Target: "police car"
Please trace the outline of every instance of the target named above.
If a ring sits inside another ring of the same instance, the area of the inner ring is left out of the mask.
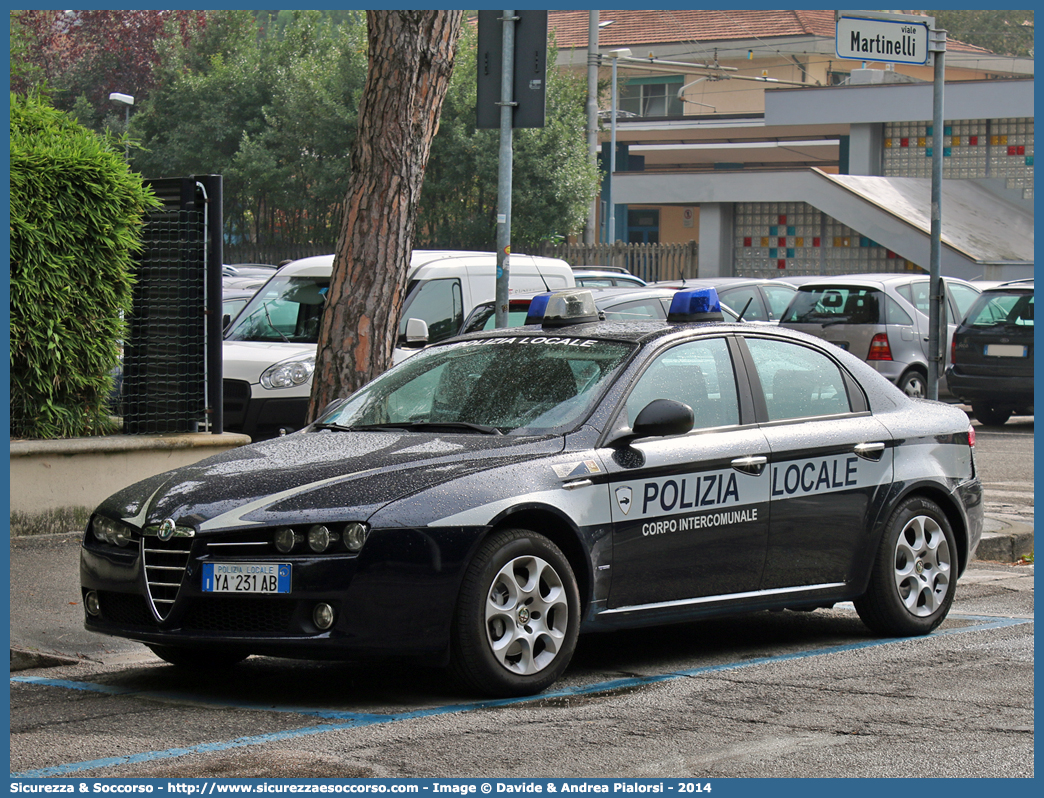
[[[974,433],[963,410],[910,398],[854,356],[800,332],[723,321],[713,289],[677,293],[667,321],[600,322],[589,291],[573,289],[535,298],[529,325],[462,336],[431,347],[389,370],[297,433],[251,445],[145,480],[110,497],[92,514],[82,543],[81,577],[86,629],[142,641],[164,660],[184,667],[223,667],[253,654],[306,658],[409,655],[447,666],[469,689],[500,696],[535,694],[555,682],[568,665],[581,632],[653,625],[756,610],[809,610],[851,600],[867,626],[883,635],[924,635],[942,623],[982,532],[982,491],[974,460]]]

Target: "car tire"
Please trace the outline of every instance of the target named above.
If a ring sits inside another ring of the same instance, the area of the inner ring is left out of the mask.
[[[892,514],[880,544],[866,593],[854,602],[861,620],[873,631],[883,635],[910,636],[927,634],[937,627],[946,617],[954,597],[958,567],[955,539],[947,517],[936,503],[924,497],[916,496],[903,501]]]
[[[915,398],[927,398],[927,376],[917,369],[911,369],[902,375],[897,385],[908,397]]]
[[[160,659],[176,666],[188,669],[207,670],[228,667],[246,659],[250,654],[236,650],[224,650],[202,649],[165,645],[147,645]]]
[[[973,403],[972,408],[973,414],[980,423],[987,426],[999,426],[1005,424],[1011,416],[1011,411],[1000,409],[993,405],[982,403]]]
[[[480,547],[465,574],[455,614],[451,654],[451,669],[464,688],[501,698],[535,694],[547,688],[561,676],[573,655],[578,635],[580,614],[579,592],[571,566],[559,548],[543,535],[524,529],[503,529],[492,534]]]

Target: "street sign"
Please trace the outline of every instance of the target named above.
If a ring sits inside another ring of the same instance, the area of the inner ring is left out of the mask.
[[[514,33],[514,55],[512,128],[537,128],[545,126],[547,34],[547,10],[524,9],[515,12],[518,19]],[[498,129],[500,125],[501,80],[503,51],[503,11],[479,10],[478,15],[478,44],[476,126],[481,129]]]
[[[908,15],[894,15],[895,19],[887,19],[885,14],[878,17],[844,16],[847,12],[840,12],[836,22],[836,52],[839,58],[878,62],[924,65],[929,61],[929,28],[933,18]]]

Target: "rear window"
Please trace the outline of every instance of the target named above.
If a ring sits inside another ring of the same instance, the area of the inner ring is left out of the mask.
[[[837,287],[803,288],[797,292],[782,321],[788,323],[833,324],[876,324],[885,323],[883,294],[876,289],[838,286]]]
[[[1033,310],[1033,294],[1021,292],[1017,293],[1005,293],[989,291],[981,294],[969,312],[967,322],[974,327],[987,327],[1012,325],[1032,328],[1034,315]]]

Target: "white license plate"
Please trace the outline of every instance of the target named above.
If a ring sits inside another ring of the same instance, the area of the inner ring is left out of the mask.
[[[231,593],[254,593],[271,594],[291,592],[291,565],[284,563],[229,563],[207,562],[203,564],[202,592]]]
[[[987,344],[984,351],[987,356],[1002,357],[1027,357],[1027,347],[1022,345]]]

